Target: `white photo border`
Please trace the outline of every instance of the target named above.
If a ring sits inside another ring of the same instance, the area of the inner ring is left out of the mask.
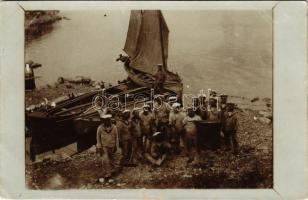
[[[81,2],[0,2],[0,131],[0,196],[7,198],[51,198],[90,199],[94,198],[133,199],[221,199],[302,199],[308,196],[308,160],[307,113],[308,109],[307,100],[307,7],[306,2],[293,2],[289,1],[279,2],[229,2],[183,2],[141,2],[122,1],[114,2]],[[225,9],[244,10],[269,9],[273,10],[273,114],[274,118],[273,125],[273,143],[274,183],[273,189],[167,189],[161,190],[155,189],[69,190],[33,190],[27,189],[25,184],[24,99],[24,10],[77,10],[106,9],[110,10],[133,9],[151,9],[189,10],[221,10]]]

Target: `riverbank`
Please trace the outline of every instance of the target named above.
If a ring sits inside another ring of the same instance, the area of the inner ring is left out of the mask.
[[[271,121],[263,121],[259,119],[265,118],[263,112],[271,113],[271,108],[270,99],[248,99],[244,97],[238,97],[234,96],[229,100],[237,103],[239,109],[237,110],[240,124],[238,135],[238,139],[240,146],[239,154],[235,155],[223,148],[216,151],[202,151],[200,165],[194,166],[186,164],[187,158],[183,153],[177,156],[172,156],[160,167],[154,167],[145,161],[143,161],[136,167],[123,168],[122,172],[107,183],[102,184],[97,181],[101,174],[100,160],[93,147],[81,153],[70,156],[68,155],[55,159],[50,156],[38,162],[26,164],[26,183],[29,188],[36,189],[67,189],[71,188],[84,189],[117,188],[224,188],[270,188],[273,186],[272,149],[272,125]],[[47,98],[48,100],[72,93],[86,92],[95,89],[91,86],[74,84],[56,84],[44,87],[31,92],[26,92],[26,105],[35,104],[40,102]]]
[[[53,24],[58,21],[63,19],[63,17],[59,14],[60,12],[56,10],[52,10],[54,11],[26,11],[25,14],[25,40],[26,44],[28,44],[32,41],[39,38],[44,35],[51,32],[53,29]]]

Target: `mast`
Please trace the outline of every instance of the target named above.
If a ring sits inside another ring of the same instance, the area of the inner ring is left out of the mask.
[[[160,41],[161,47],[162,56],[163,64],[162,62],[163,66],[163,68],[166,72],[167,69],[165,57],[165,54],[163,45],[163,41],[162,26],[162,14],[160,10],[159,13],[159,21],[160,35],[160,39],[161,43]]]

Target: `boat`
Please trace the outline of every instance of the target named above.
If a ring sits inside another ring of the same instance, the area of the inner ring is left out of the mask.
[[[70,96],[70,98],[56,103],[42,105],[26,111],[26,129],[29,130],[32,139],[30,145],[30,156],[31,160],[35,160],[36,155],[42,153],[60,148],[76,142],[78,153],[96,144],[96,130],[100,123],[100,113],[94,100],[103,95],[106,99],[116,97],[119,105],[124,106],[120,109],[131,108],[136,105],[136,97],[142,96],[143,101],[137,102],[141,106],[147,101],[153,99],[153,91],[152,86],[157,63],[162,63],[167,74],[167,79],[164,85],[165,91],[161,94],[166,97],[171,96],[178,96],[182,94],[182,82],[179,76],[167,70],[168,42],[168,29],[166,23],[163,18],[161,11],[157,10],[152,11],[148,10],[144,11],[131,11],[130,21],[124,51],[130,55],[129,61],[130,63],[125,69],[128,75],[128,79],[116,85],[106,88],[98,89],[76,96]],[[133,37],[134,27],[133,21],[137,16],[142,18],[136,19],[140,21],[143,28],[139,27],[139,32],[140,38],[138,44],[134,43],[136,35]],[[130,50],[132,48],[136,48],[140,50],[134,52]],[[152,50],[157,56],[149,54]],[[141,35],[143,35],[143,42],[141,42]],[[143,54],[141,50],[148,53]],[[152,22],[155,22],[155,26],[153,26]],[[144,61],[146,65],[141,65]]]

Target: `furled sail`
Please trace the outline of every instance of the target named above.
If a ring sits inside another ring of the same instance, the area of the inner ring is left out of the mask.
[[[130,57],[130,67],[138,70],[144,72],[154,75],[157,70],[157,64],[163,64],[164,68],[167,69],[168,47],[168,39],[169,31],[166,23],[162,14],[160,10],[147,10],[143,11],[139,10],[132,10],[131,13],[125,46],[124,50]]]

